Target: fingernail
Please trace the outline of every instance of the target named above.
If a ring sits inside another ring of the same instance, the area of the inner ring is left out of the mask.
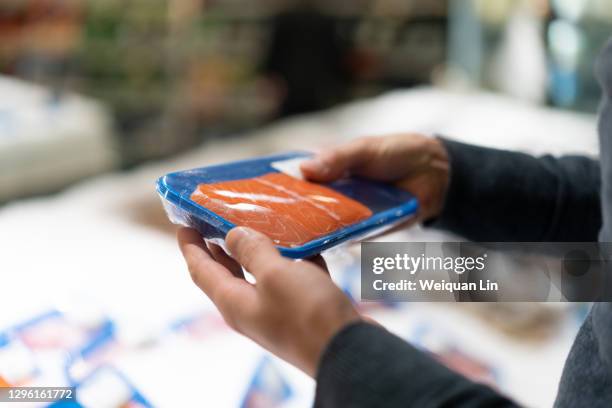
[[[235,239],[244,239],[253,235],[253,231],[250,229],[246,227],[239,226],[231,230],[230,232],[234,237],[235,235]]]

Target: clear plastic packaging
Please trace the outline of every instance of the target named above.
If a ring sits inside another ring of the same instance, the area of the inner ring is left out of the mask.
[[[288,171],[288,167],[296,167],[299,161],[307,158],[311,154],[304,152],[291,152],[282,154],[166,174],[157,181],[157,189],[169,219],[174,223],[194,228],[206,239],[223,245],[226,234],[237,225],[212,210],[201,205],[191,198],[200,185],[205,185],[272,176],[282,168],[284,173],[296,176],[295,171]],[[361,207],[367,207],[369,216],[354,223],[340,227],[306,242],[288,246],[278,245],[279,250],[284,256],[292,258],[307,258],[345,242],[360,239],[377,231],[394,226],[414,216],[419,206],[415,196],[392,185],[358,178],[346,178],[324,185],[329,189]],[[294,194],[284,186],[278,186],[283,193]],[[243,205],[253,205],[248,203],[253,201],[246,200]],[[292,162],[293,166],[282,165]]]

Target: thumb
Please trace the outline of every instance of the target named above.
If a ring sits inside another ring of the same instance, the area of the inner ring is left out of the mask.
[[[334,160],[334,154],[326,153],[328,154],[320,154],[308,160],[301,163],[300,168],[304,177],[310,180],[323,182],[328,181],[332,181],[341,177],[345,172],[340,163]]]
[[[360,138],[341,146],[325,151],[302,163],[300,167],[302,172],[306,178],[315,181],[324,182],[328,182],[336,180],[357,169],[366,165],[375,156],[377,143],[373,138]]]
[[[256,277],[261,274],[269,270],[275,270],[286,267],[289,261],[282,257],[277,249],[269,238],[263,234],[252,229],[244,227],[238,227],[231,230],[226,237],[226,244],[233,258],[237,261],[248,271]]]

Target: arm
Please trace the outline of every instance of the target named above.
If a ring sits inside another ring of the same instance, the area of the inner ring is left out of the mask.
[[[595,241],[602,222],[599,190],[601,182],[599,163],[586,157],[568,156],[557,158],[546,156],[538,158],[525,154],[468,145],[443,139],[450,158],[450,180],[442,212],[430,225],[457,233],[475,241],[551,241],[570,242]]]
[[[430,407],[513,407],[517,405],[485,385],[475,383],[451,371],[427,355],[380,327],[364,323],[354,323],[343,328],[332,340],[324,352],[319,366],[315,405],[320,408],[335,407],[403,407],[407,406]]]
[[[556,158],[549,156],[538,158],[525,154],[474,146],[443,139],[428,139],[419,135],[408,134],[387,137],[361,139],[322,153],[312,162],[305,163],[302,169],[307,177],[328,182],[348,173],[394,183],[416,194],[422,206],[419,219],[432,226],[446,229],[476,241],[595,241],[602,221],[599,190],[601,182],[598,163],[585,157],[571,156]],[[317,407],[346,406],[405,406],[407,400],[416,406],[511,406],[515,404],[485,386],[476,384],[455,374],[404,342],[380,328],[360,323],[347,326],[335,336],[323,354],[317,376]]]

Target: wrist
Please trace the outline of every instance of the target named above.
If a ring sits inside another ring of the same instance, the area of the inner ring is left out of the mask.
[[[434,203],[427,218],[432,218],[438,216],[443,210],[450,179],[450,166],[448,150],[446,148],[442,140],[436,137],[432,139],[432,154],[431,165],[434,171],[435,184],[435,197],[433,201]]]
[[[450,171],[449,154],[442,140],[437,138],[429,138],[424,149],[425,164],[424,169],[425,181],[418,190],[417,195],[420,204],[419,217],[422,222],[436,217],[442,212],[444,205],[450,178]]]
[[[330,319],[319,319],[318,325],[315,325],[315,330],[319,335],[310,360],[312,362],[311,369],[306,371],[314,378],[316,375],[322,358],[326,350],[338,333],[342,332],[343,329],[355,323],[364,321],[355,309],[350,304],[340,308],[340,309],[335,317]]]

